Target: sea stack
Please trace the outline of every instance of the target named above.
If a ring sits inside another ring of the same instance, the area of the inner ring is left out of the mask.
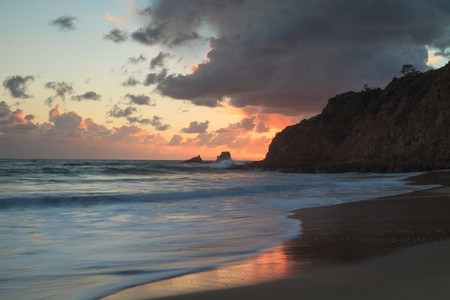
[[[201,157],[200,156],[200,155],[197,156],[192,158],[188,160],[183,161],[180,163],[203,163],[203,161]]]
[[[226,151],[227,152],[223,152],[218,156],[217,157],[216,162],[218,163],[223,161],[232,160],[231,157],[231,156],[230,152]]]

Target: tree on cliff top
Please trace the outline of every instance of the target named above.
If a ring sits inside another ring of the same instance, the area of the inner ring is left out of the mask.
[[[402,66],[401,73],[405,76],[410,74],[417,75],[421,73],[419,70],[412,65],[410,64],[406,64]]]

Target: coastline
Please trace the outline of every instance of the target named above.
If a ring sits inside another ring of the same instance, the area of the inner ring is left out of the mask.
[[[266,299],[298,299],[301,294],[304,298],[325,299],[333,298],[344,299],[415,299],[439,299],[450,294],[450,289],[447,284],[450,279],[450,259],[448,255],[450,248],[450,170],[430,172],[411,178],[411,184],[439,184],[443,186],[401,195],[323,207],[306,208],[294,211],[291,217],[302,220],[302,235],[286,242],[240,264],[152,283],[122,291],[103,299],[155,299],[159,298],[176,299],[247,299],[251,298]]]

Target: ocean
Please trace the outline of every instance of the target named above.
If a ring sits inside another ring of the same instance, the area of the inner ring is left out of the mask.
[[[4,160],[0,162],[0,299],[95,299],[129,287],[218,267],[245,259],[301,233],[300,221],[287,218],[290,210],[308,207],[330,205],[413,191],[424,187],[407,185],[404,179],[415,174],[290,174],[268,171],[226,169],[231,162],[204,164],[182,164],[178,161],[124,160]]]

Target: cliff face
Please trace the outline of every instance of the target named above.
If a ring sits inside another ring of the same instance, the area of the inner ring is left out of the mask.
[[[337,172],[344,171],[405,172],[450,168],[450,64],[442,68],[419,74],[409,74],[393,81],[384,89],[369,89],[359,92],[348,92],[330,99],[327,105],[319,115],[286,128],[275,136],[261,165],[265,169],[283,169],[302,172],[321,171]]]

